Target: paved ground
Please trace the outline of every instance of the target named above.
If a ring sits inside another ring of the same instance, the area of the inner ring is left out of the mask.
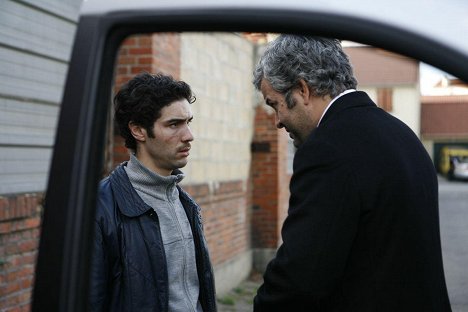
[[[218,312],[251,312],[253,309],[253,299],[256,293],[258,288],[263,281],[262,276],[255,274],[235,288],[228,293],[222,296],[218,296]]]
[[[439,206],[442,248],[443,254],[444,268],[448,290],[453,312],[468,312],[468,269],[467,271],[468,258],[468,182],[456,181],[447,182],[444,178],[439,178]]]

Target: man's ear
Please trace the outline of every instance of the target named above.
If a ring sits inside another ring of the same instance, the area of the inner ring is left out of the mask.
[[[130,121],[128,125],[130,131],[135,140],[141,142],[145,142],[147,137],[147,133],[146,129],[141,126],[136,124],[131,121]]]
[[[309,102],[309,98],[311,94],[309,87],[305,81],[306,80],[300,79],[298,82],[298,87],[297,87],[299,95],[303,98],[304,103],[308,103]]]

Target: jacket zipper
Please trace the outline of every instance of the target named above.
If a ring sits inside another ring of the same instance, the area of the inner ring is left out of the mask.
[[[195,206],[190,208],[190,218],[192,229],[197,233],[193,233],[194,238],[194,242],[196,250],[199,250],[199,253],[196,253],[197,262],[201,264],[202,267],[200,268],[202,280],[199,283],[204,285],[200,289],[205,289],[209,292],[206,295],[204,291],[201,291],[200,297],[205,299],[207,304],[208,311],[216,311],[216,307],[211,298],[210,293],[214,293],[214,289],[211,289],[212,283],[206,280],[205,276],[205,272],[208,268],[210,271],[210,279],[214,280],[212,269],[206,267],[209,262],[206,258],[205,251],[202,247],[202,232],[200,226],[197,221],[198,216],[196,215],[198,211],[193,212],[198,208]]]
[[[152,207],[150,211],[149,209],[149,216],[155,221],[157,228],[158,238],[163,246],[164,246],[163,242],[162,237],[161,230],[159,222],[159,219],[156,213]],[[168,311],[169,295],[169,287],[167,267],[164,268],[165,282],[165,287],[166,299],[164,303],[164,311]],[[167,261],[164,247],[162,249],[162,255],[164,263],[167,263]]]
[[[186,271],[187,258],[186,255],[186,248],[187,250],[186,242],[182,228],[179,219],[177,215],[176,208],[173,202],[170,198],[169,193],[169,186],[166,190],[166,197],[168,202],[169,202],[173,209],[171,209],[171,214],[173,218],[175,218],[180,235],[181,233],[183,244],[184,249],[183,252],[183,258],[182,279],[183,285],[185,293],[187,299],[190,304],[190,307],[193,312],[197,312],[193,309],[193,302],[191,301],[189,292],[187,288]],[[195,308],[196,310],[196,306],[195,304]],[[193,232],[192,235],[193,237]]]

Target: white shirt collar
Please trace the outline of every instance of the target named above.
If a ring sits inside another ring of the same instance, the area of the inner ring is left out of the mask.
[[[354,89],[348,89],[341,93],[330,101],[330,102],[325,109],[317,125],[317,127],[319,126],[322,119],[328,110],[335,101],[342,96],[349,93],[357,91]]]

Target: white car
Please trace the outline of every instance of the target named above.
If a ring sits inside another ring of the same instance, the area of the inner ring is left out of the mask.
[[[460,158],[455,158],[453,161],[453,171],[451,172],[452,178],[457,179],[468,179],[468,157],[458,157]]]

